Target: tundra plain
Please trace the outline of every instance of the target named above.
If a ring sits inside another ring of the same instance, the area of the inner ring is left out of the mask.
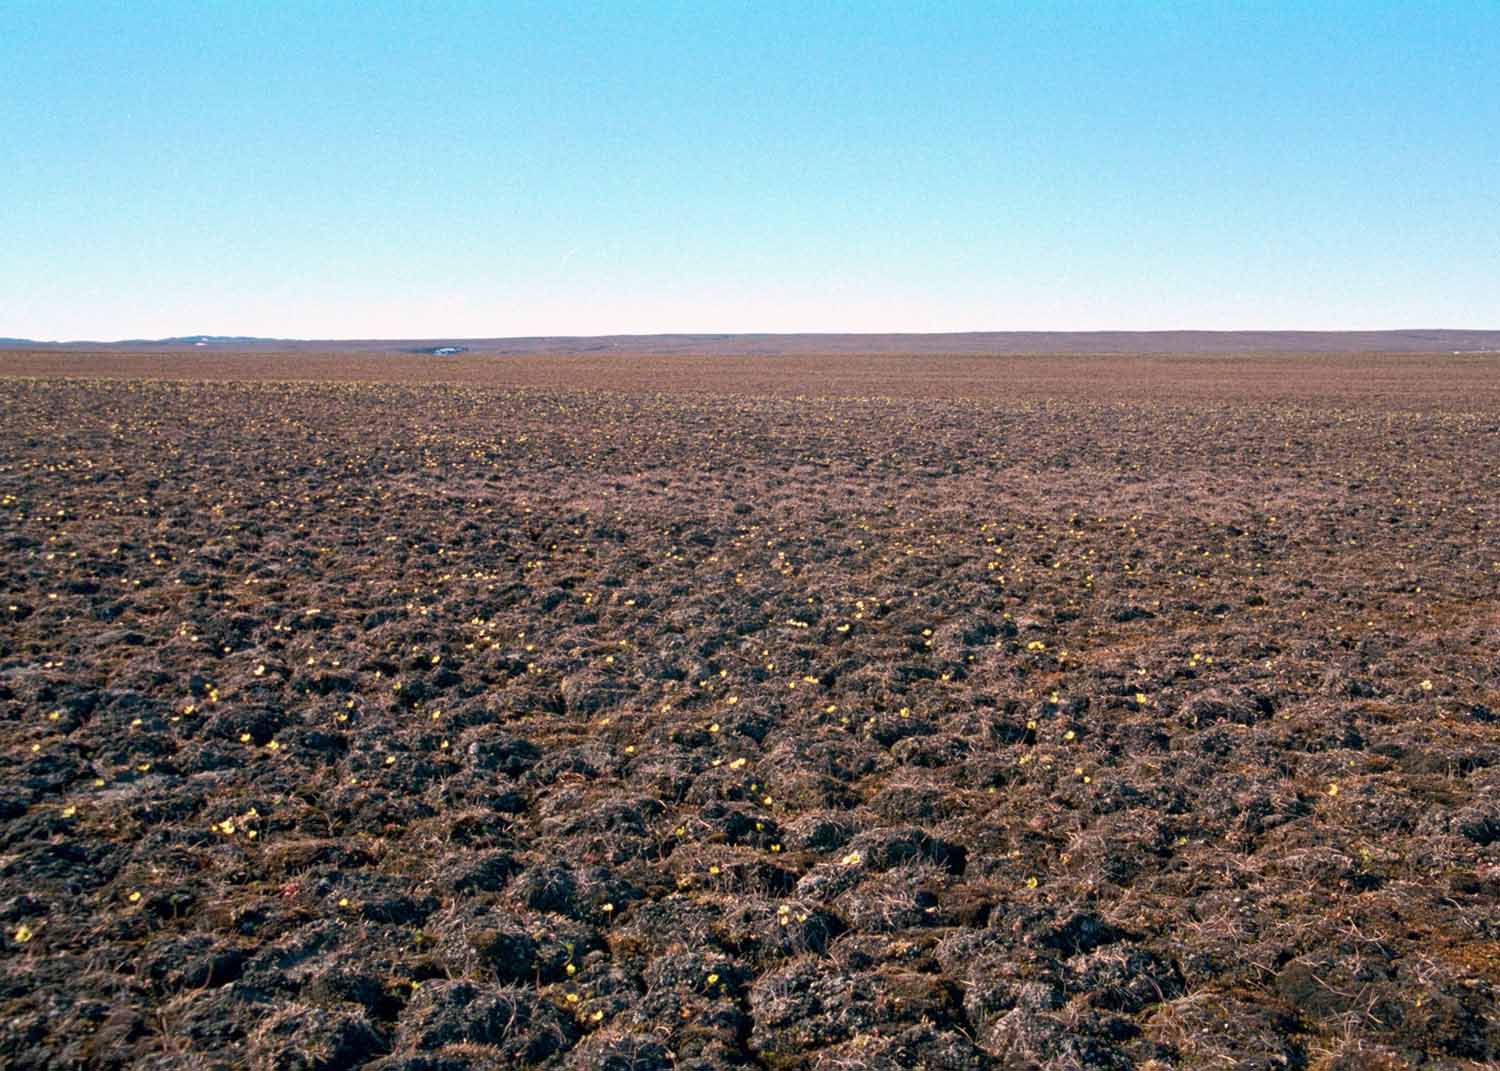
[[[1500,1058],[1500,354],[550,356],[19,351],[0,354],[0,1064],[13,1068],[255,1068],[270,1071],[457,1071],[500,1068],[729,1069],[1467,1069]]]

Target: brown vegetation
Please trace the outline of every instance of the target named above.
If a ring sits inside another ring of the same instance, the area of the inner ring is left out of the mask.
[[[8,1067],[247,1067],[277,1069],[654,1068],[1482,1068],[1500,1057],[1500,545],[1500,372],[1493,357],[1048,358],[660,360],[325,357],[48,356],[5,361],[33,378],[0,379],[0,924],[0,1063]]]

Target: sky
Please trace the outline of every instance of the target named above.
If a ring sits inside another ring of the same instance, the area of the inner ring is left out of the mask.
[[[1328,2],[748,3],[358,3],[3,0],[0,16],[0,337],[107,339],[212,334],[315,338],[439,338],[656,332],[1500,328],[1500,2]]]

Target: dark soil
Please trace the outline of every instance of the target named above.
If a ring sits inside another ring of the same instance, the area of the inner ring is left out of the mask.
[[[741,389],[775,368],[682,364],[668,382],[511,386],[494,366],[483,384],[274,383],[249,364],[235,382],[0,378],[0,925],[0,1065],[10,1068],[235,1068],[412,1071],[506,1068],[877,1069],[1472,1068],[1500,1059],[1500,370],[1457,357],[1466,391],[1380,358],[1373,381],[1280,360],[1224,362],[1177,394],[1158,364],[1146,390],[1112,364],[1051,362],[1016,390],[943,378],[942,360],[910,362],[910,391],[837,361],[764,390]]]

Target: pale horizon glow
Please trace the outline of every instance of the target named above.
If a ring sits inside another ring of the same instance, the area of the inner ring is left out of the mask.
[[[1481,3],[1291,5],[867,4],[836,12],[791,5],[528,5],[362,3],[121,6],[17,0],[0,11],[0,236],[0,336],[66,341],[212,335],[323,339],[424,339],[623,334],[1500,328],[1500,5]]]

